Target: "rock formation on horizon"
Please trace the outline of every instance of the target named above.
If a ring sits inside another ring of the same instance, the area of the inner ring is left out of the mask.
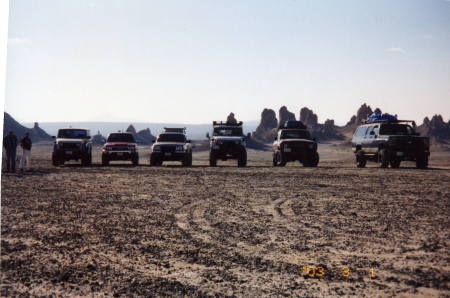
[[[379,113],[382,113],[381,109],[377,108],[373,111],[370,106],[365,103],[357,110],[357,111],[356,115],[353,115],[350,120],[346,125],[347,126],[354,126],[359,125],[365,120],[375,111]]]
[[[314,126],[318,124],[318,117],[317,115],[313,113],[313,111],[306,107],[305,107],[300,110],[300,121],[302,121],[305,125],[310,126]]]
[[[424,118],[423,122],[424,123],[417,127],[417,132],[424,136],[429,136],[432,143],[450,143],[450,120],[446,123],[441,115],[435,114],[431,119],[431,120],[427,117]]]
[[[154,139],[155,141],[156,137],[152,135],[150,129],[148,128],[141,130],[137,132],[136,131],[135,127],[131,124],[130,124],[127,129],[126,132],[132,133],[135,139],[138,144],[147,145],[151,144]]]
[[[136,130],[134,126],[131,124],[130,124],[126,130],[126,132],[132,133],[133,135],[136,134]]]
[[[271,109],[267,109],[265,108],[261,114],[261,121],[256,130],[253,134],[253,137],[264,142],[272,142],[276,134],[276,129],[278,124],[278,120],[277,120],[275,111]]]
[[[92,143],[95,145],[103,145],[105,140],[105,139],[102,134],[101,136],[101,134],[99,130],[96,135],[92,136]]]
[[[47,141],[51,141],[51,136],[44,131],[44,130],[40,128],[38,123],[36,121],[33,128],[29,128],[25,127],[15,120],[12,116],[5,112],[4,111],[4,116],[3,135],[5,136],[12,130],[19,140],[28,132],[32,142]]]
[[[295,114],[289,111],[288,110],[286,106],[282,106],[279,110],[279,120],[278,125],[284,124],[287,121],[296,120]]]

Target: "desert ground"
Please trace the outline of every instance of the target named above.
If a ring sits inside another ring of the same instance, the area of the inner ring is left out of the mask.
[[[429,170],[416,170],[413,163],[404,163],[400,169],[381,169],[371,162],[366,169],[356,169],[350,148],[344,145],[320,144],[321,161],[318,168],[305,168],[296,162],[282,168],[271,167],[271,152],[249,151],[248,168],[237,168],[235,162],[221,162],[217,168],[207,167],[207,152],[194,153],[194,167],[184,168],[175,163],[157,167],[148,167],[148,148],[141,148],[141,165],[134,167],[125,162],[115,162],[109,167],[100,166],[100,149],[96,147],[93,167],[81,167],[74,163],[54,168],[50,162],[51,148],[47,143],[33,147],[33,170],[22,175],[3,173],[1,180],[1,296],[194,296],[198,297],[337,296],[377,297],[382,296],[415,296],[450,297],[450,149],[436,147],[432,153]]]

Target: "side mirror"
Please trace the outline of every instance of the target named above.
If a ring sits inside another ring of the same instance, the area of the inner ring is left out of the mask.
[[[154,139],[150,142],[155,143],[156,140]]]
[[[371,135],[375,135],[375,131],[371,131],[370,134]]]
[[[208,131],[206,134],[206,138],[209,139],[210,139],[210,135]]]
[[[186,143],[191,143],[191,140],[186,140]]]
[[[274,141],[277,141],[279,139],[276,137],[275,136]]]
[[[52,139],[56,139],[56,136],[51,136]]]
[[[247,137],[246,135],[247,139],[249,139],[251,138],[251,133],[247,133]]]

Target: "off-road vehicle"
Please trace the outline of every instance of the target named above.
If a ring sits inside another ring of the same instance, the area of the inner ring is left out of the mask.
[[[90,131],[86,129],[72,128],[68,128],[64,129],[59,129],[57,136],[51,137],[55,140],[54,143],[52,155],[52,163],[54,166],[63,165],[67,161],[74,160],[79,161],[80,159],[83,166],[89,166],[92,162],[92,146]]]
[[[366,161],[371,161],[378,162],[380,167],[385,168],[389,166],[397,169],[402,161],[416,161],[416,168],[426,168],[428,165],[428,161],[430,153],[429,148],[429,137],[420,137],[420,134],[415,132],[415,121],[410,121],[389,119],[391,120],[379,120],[371,121],[359,126],[353,134],[352,143],[352,149],[356,157],[356,166],[363,169],[366,165]]]
[[[273,144],[273,166],[285,166],[287,162],[298,161],[306,167],[316,167],[319,162],[319,155],[317,151],[317,142],[311,136],[306,126],[300,121],[287,121],[279,127],[278,132]]]
[[[223,161],[230,159],[237,159],[237,165],[241,167],[245,167],[247,163],[246,138],[250,138],[250,134],[244,136],[242,127],[243,123],[242,121],[238,122],[231,122],[213,121],[213,134],[211,138],[208,132],[207,137],[210,141],[210,149],[209,160],[210,166],[217,166],[217,160],[219,159]]]
[[[130,133],[118,132],[116,133],[112,133],[108,135],[106,142],[102,148],[102,165],[106,166],[111,161],[115,161],[119,160],[122,161],[131,161],[133,165],[138,165],[139,161],[139,156],[136,142],[134,136]]]
[[[150,156],[150,166],[161,166],[164,161],[181,161],[183,166],[192,166],[192,154],[191,141],[186,138],[185,128],[165,128],[164,132],[158,135],[157,139],[153,141],[152,150]]]

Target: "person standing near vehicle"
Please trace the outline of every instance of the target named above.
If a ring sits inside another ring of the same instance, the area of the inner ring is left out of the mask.
[[[12,131],[9,131],[8,135],[3,139],[3,147],[5,148],[6,152],[7,160],[6,165],[7,163],[7,172],[15,172],[16,160],[17,139],[17,138]]]
[[[28,133],[26,133],[24,137],[21,139],[20,144],[23,150],[23,153],[21,158],[19,167],[22,174],[25,166],[25,163],[28,168],[32,167],[31,166],[31,151],[32,143]]]

